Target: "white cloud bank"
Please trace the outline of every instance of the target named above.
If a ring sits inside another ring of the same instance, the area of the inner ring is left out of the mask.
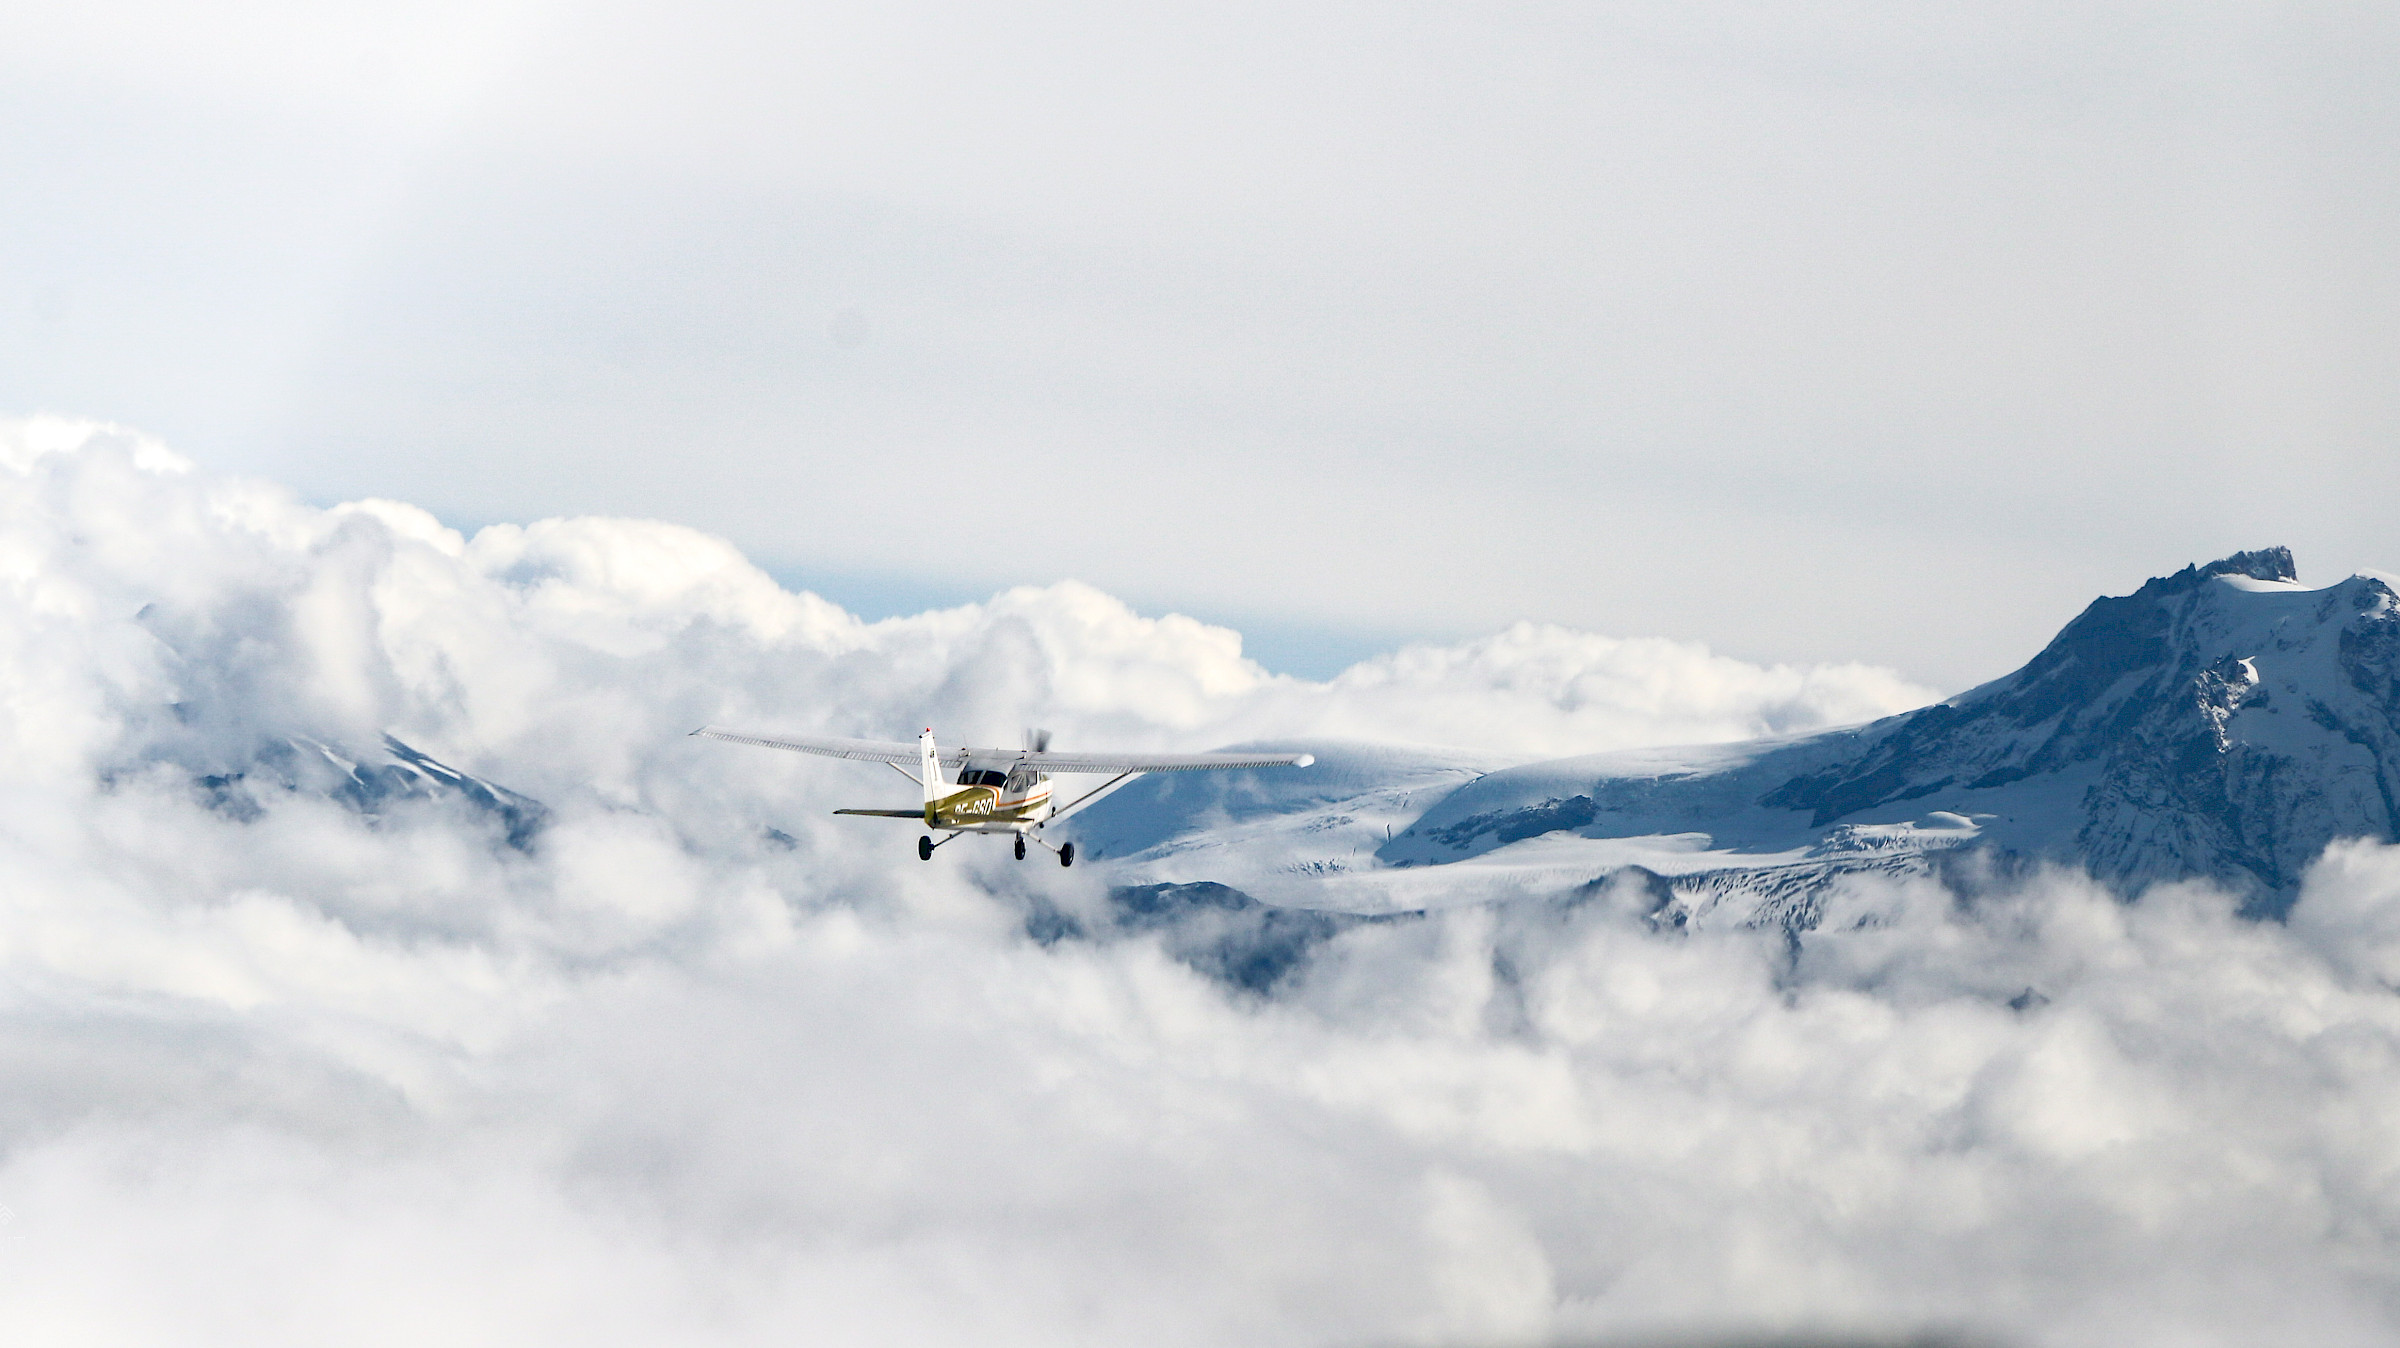
[[[1043,722],[1069,743],[1199,744],[1295,733],[1463,743],[1526,756],[1794,729],[1895,710],[1923,695],[1872,669],[1756,669],[1688,647],[1523,627],[1463,648],[1404,651],[1319,685],[1272,677],[1239,659],[1234,636],[1069,585],[876,626],[774,585],[715,540],[640,521],[563,520],[460,536],[406,505],[306,508],[273,488],[213,478],[122,432],[38,421],[0,437],[0,1324],[28,1343],[1496,1343],[1766,1329],[1889,1331],[1941,1325],[2023,1344],[2384,1343],[2400,1325],[2400,848],[2344,846],[2317,868],[2288,928],[2236,922],[2224,897],[2184,887],[2123,907],[2067,875],[1986,887],[1969,904],[1931,884],[1856,889],[1824,933],[1654,935],[1621,904],[1471,910],[1349,932],[1271,999],[1228,991],[1138,938],[1037,945],[1022,934],[1027,891],[1090,908],[1105,878],[955,849],[923,867],[898,833],[824,818],[887,787],[874,773],[683,739],[701,721],[904,735],[924,719],[990,738]],[[442,800],[390,803],[375,817],[273,783],[275,745],[358,748],[386,731],[547,804],[541,837],[517,850],[488,815]]]

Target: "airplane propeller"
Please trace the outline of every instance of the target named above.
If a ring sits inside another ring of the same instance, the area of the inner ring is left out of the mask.
[[[1025,746],[1028,751],[1036,753],[1047,752],[1052,738],[1052,732],[1046,729],[1038,729],[1028,728],[1024,734]]]

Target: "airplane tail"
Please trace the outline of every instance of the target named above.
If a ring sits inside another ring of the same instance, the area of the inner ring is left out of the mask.
[[[924,802],[930,804],[941,797],[943,790],[940,762],[932,729],[926,728],[920,736],[920,776]]]

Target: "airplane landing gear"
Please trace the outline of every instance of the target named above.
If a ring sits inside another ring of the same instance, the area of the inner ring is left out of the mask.
[[[933,840],[929,836],[921,836],[918,846],[918,853],[921,860],[930,861],[935,847]]]
[[[1061,867],[1072,866],[1076,848],[1072,842],[1054,846],[1042,838],[1034,837],[1031,841],[1035,844],[1051,851],[1058,856]],[[1021,859],[1025,853],[1025,835],[1020,834],[1018,838],[1017,854]]]

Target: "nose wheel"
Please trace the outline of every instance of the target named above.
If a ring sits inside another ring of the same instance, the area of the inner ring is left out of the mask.
[[[1022,861],[1028,852],[1024,837],[1020,834],[1014,840],[1014,855],[1016,860]]]

